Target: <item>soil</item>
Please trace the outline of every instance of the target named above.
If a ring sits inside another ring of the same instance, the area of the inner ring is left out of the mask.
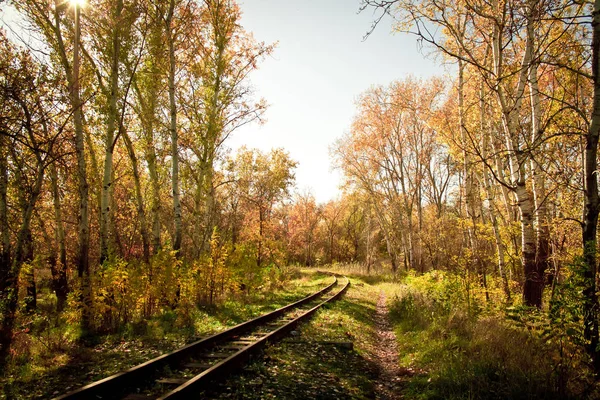
[[[379,370],[379,375],[375,387],[377,398],[382,400],[401,399],[402,371],[398,364],[398,353],[395,334],[389,320],[387,303],[385,294],[382,292],[379,297],[376,309],[375,321],[378,338],[378,344],[374,351],[376,357],[375,361]]]

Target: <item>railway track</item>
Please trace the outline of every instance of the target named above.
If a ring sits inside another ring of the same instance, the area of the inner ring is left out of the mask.
[[[197,341],[124,371],[87,385],[56,398],[53,400],[98,399],[112,399],[133,400],[156,399],[162,400],[191,398],[206,387],[209,383],[219,380],[244,365],[252,355],[256,354],[269,343],[274,343],[293,330],[299,323],[308,319],[322,306],[338,298],[346,291],[350,284],[349,279],[333,274],[334,282],[322,289],[298,301],[209,337]]]

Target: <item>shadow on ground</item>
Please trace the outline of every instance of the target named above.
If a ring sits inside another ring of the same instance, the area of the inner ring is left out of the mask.
[[[268,349],[264,355],[246,367],[242,372],[215,386],[214,390],[203,393],[200,398],[229,399],[268,399],[272,398],[296,400],[313,399],[373,399],[375,395],[373,384],[377,374],[375,367],[355,351],[337,346],[320,344],[316,342],[287,339],[279,345]]]
[[[170,311],[137,324],[130,324],[115,334],[104,336],[90,336],[86,342],[74,343],[56,354],[61,359],[48,357],[44,362],[44,369],[32,363],[16,366],[12,374],[0,378],[0,399],[13,399],[52,398],[79,387],[141,363],[230,326],[235,325],[298,300],[330,283],[332,279],[327,275],[310,272],[300,271],[293,278],[305,280],[303,285],[273,292],[267,292],[253,295],[238,301],[230,301],[217,305],[200,307],[195,315],[195,322],[185,326],[178,325],[176,312]]]
[[[355,296],[350,292],[341,299],[319,311],[311,321],[300,325],[295,336],[286,338],[280,343],[269,348],[239,373],[232,376],[212,389],[201,394],[200,398],[223,399],[345,399],[375,399],[374,383],[377,378],[377,367],[357,350],[334,344],[326,344],[322,341],[347,342],[354,342],[356,347],[357,341],[372,333],[374,305],[369,302]]]

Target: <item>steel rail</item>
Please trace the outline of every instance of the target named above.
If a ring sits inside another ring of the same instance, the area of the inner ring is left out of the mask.
[[[151,381],[166,367],[175,368],[203,350],[207,350],[220,343],[280,317],[288,311],[301,306],[330,291],[339,281],[334,274],[334,282],[322,289],[304,298],[263,315],[239,324],[231,328],[194,342],[168,353],[162,355],[126,370],[86,385],[55,398],[52,400],[103,399],[124,398],[138,383]]]
[[[229,374],[248,361],[251,356],[257,353],[270,343],[275,343],[292,330],[301,322],[308,320],[319,309],[323,306],[339,298],[350,287],[350,281],[346,276],[346,282],[343,288],[331,297],[313,307],[296,318],[236,352],[227,358],[214,365],[183,384],[157,399],[158,400],[171,400],[186,399],[195,395],[209,384]]]

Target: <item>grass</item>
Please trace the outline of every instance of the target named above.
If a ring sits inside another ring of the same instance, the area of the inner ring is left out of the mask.
[[[420,276],[381,274],[374,276],[354,265],[337,265],[333,270],[351,277],[352,286],[341,299],[316,313],[310,322],[301,325],[294,336],[266,349],[262,357],[257,358],[243,370],[205,394],[207,398],[230,399],[328,399],[332,398],[373,399],[378,375],[375,356],[378,344],[374,316],[380,292],[386,293],[391,320],[397,336],[402,399],[600,399],[599,392],[586,364],[585,352],[567,336],[556,330],[549,336],[542,334],[547,327],[547,314],[527,312],[518,324],[501,304],[486,304],[483,293],[475,290],[477,283],[472,283],[470,296],[465,296],[465,285],[458,277],[438,272]],[[93,348],[75,347],[54,354],[53,358],[40,358],[15,369],[15,377],[11,382],[15,398],[47,397],[69,389],[76,383],[95,380],[179,346],[193,338],[220,330],[295,300],[330,282],[330,277],[303,270],[283,290],[272,293],[257,293],[245,302],[229,301],[215,307],[196,309],[192,319],[193,323],[179,329],[177,317],[168,313],[139,327],[130,327],[119,334],[104,337]],[[354,350],[326,344],[322,341],[353,342]]]
[[[418,278],[410,277],[391,291],[390,314],[397,335],[401,366],[407,369],[417,369],[423,372],[405,380],[403,396],[408,399],[568,399],[598,398],[598,392],[586,366],[581,348],[568,343],[558,344],[541,334],[542,330],[533,325],[528,327],[514,324],[501,309],[486,308],[484,303],[475,308],[477,312],[468,313],[464,304],[459,301],[460,294],[449,276],[445,283],[438,277],[426,275]],[[544,313],[538,313],[542,322]]]
[[[19,333],[15,346],[18,355],[0,381],[0,399],[15,399],[44,398],[54,397],[79,386],[108,376],[180,347],[190,342],[217,332],[285,305],[316,291],[331,282],[331,277],[311,271],[297,271],[289,282],[284,282],[280,290],[256,292],[249,296],[229,300],[214,306],[197,308],[183,319],[174,311],[167,311],[158,317],[125,326],[117,333],[93,337],[82,343],[76,339],[77,329],[64,322],[48,323],[44,331]]]
[[[217,386],[211,391],[204,394],[206,398],[228,399],[371,399],[375,397],[374,382],[377,377],[377,370],[373,360],[373,351],[377,344],[377,337],[373,320],[379,288],[368,283],[369,279],[359,275],[351,276],[352,285],[342,298],[318,311],[310,321],[299,326],[296,335],[266,349],[262,357],[255,360],[240,372]],[[322,342],[353,342],[353,350]]]
[[[373,356],[377,338],[373,319],[376,301],[380,292],[386,293],[392,323],[397,336],[402,399],[588,399],[600,398],[596,385],[591,377],[581,348],[569,343],[559,343],[540,334],[542,329],[534,324],[515,324],[502,306],[485,303],[484,294],[472,286],[467,308],[464,286],[458,277],[435,273],[422,276],[406,275],[399,277],[388,275],[373,276],[352,265],[336,266],[335,271],[349,275],[354,285],[342,299],[326,309],[318,312],[310,322],[301,326],[299,336],[267,349],[263,358],[255,361],[242,372],[216,388],[208,397],[221,399],[306,398],[324,399],[331,398],[367,399],[375,396],[373,384],[378,379]],[[319,344],[321,340],[354,342],[354,351],[344,351]]]

